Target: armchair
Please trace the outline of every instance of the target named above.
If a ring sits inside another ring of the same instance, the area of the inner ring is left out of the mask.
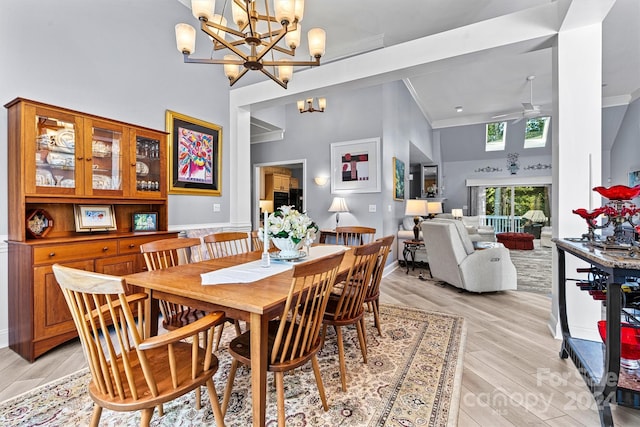
[[[509,251],[503,245],[496,243],[485,249],[476,250],[462,222],[448,219],[436,219],[422,223],[423,236],[428,236],[425,240],[426,249],[429,254],[430,267],[432,276],[460,288],[473,292],[487,292],[507,290],[515,290],[517,285],[517,276],[515,267],[511,261]]]

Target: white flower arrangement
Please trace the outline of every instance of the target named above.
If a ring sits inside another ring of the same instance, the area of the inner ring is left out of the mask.
[[[311,241],[315,240],[316,234],[319,228],[305,213],[301,213],[291,206],[282,206],[267,217],[267,235],[269,239],[276,238],[290,238],[293,242],[297,244],[303,239],[307,239]],[[260,227],[259,232],[260,239],[264,241],[264,229]]]

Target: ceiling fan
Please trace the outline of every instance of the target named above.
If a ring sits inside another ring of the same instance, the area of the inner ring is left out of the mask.
[[[535,78],[534,74],[526,77],[527,82],[529,82],[530,88],[530,102],[521,103],[523,107],[522,111],[518,111],[496,115],[497,116],[492,116],[492,119],[498,119],[509,120],[516,119],[514,123],[516,123],[523,119],[527,119],[550,115],[550,111],[544,111],[540,105],[535,105],[533,102],[533,81]]]

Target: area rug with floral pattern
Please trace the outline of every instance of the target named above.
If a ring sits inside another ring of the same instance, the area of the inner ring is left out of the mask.
[[[372,323],[372,313],[366,313],[368,364],[363,363],[355,328],[347,328],[344,332],[348,392],[341,391],[336,335],[330,330],[323,349],[318,356],[329,406],[329,412],[323,411],[310,363],[285,375],[285,402],[286,424],[290,426],[456,426],[462,373],[462,363],[465,329],[463,317],[397,306],[381,305],[380,310],[383,335],[379,336]],[[93,403],[86,391],[90,376],[86,369],[0,403],[0,425],[25,426],[89,426]],[[150,425],[166,426],[216,425],[206,392],[203,387],[201,411],[195,409],[193,392],[164,405],[165,414],[162,418],[155,413]],[[250,370],[241,367],[237,374],[225,421],[227,426],[251,426]],[[105,409],[102,414],[100,426],[139,425],[140,413],[118,413]],[[214,379],[220,399],[224,390],[231,359],[222,345],[217,354],[221,365]],[[274,381],[268,381],[267,426],[277,425]],[[233,337],[233,328],[225,328],[226,342]]]

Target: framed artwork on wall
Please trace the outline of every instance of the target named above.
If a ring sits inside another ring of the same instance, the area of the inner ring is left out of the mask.
[[[363,193],[380,192],[381,188],[380,173],[381,169],[380,150],[380,138],[371,138],[351,141],[332,143],[331,146],[331,192],[336,193],[340,192],[345,193]]]
[[[629,172],[629,187],[635,187],[636,185],[640,185],[640,170],[637,170]]]
[[[394,174],[393,178],[394,196],[394,200],[399,200],[404,201],[405,197],[405,163],[395,157],[393,157],[393,168]]]
[[[222,130],[221,126],[167,110],[166,115],[166,129],[169,134],[169,193],[178,194],[221,196],[222,156]]]

